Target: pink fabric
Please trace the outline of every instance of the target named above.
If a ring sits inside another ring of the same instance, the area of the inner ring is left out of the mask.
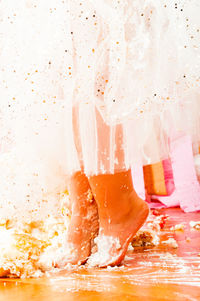
[[[200,185],[197,179],[194,164],[194,160],[193,155],[191,138],[188,136],[184,136],[171,140],[170,146],[170,150],[172,166],[173,176],[175,187],[174,192],[170,195],[165,197],[163,196],[152,196],[152,200],[158,200],[162,203],[168,207],[174,207],[179,206],[186,212],[191,212],[200,210]]]
[[[157,200],[152,200],[150,196],[147,196],[146,201],[148,204],[150,209],[159,209],[166,208],[169,206],[164,205],[164,204]]]
[[[175,189],[175,187],[173,175],[172,164],[170,159],[166,159],[162,161],[163,168],[164,172],[164,176],[165,182],[167,193],[168,196],[172,194],[172,193]]]
[[[134,188],[138,195],[138,196],[144,200],[145,200],[145,190],[144,179],[143,170],[143,166],[138,164],[139,165],[134,165],[132,168],[132,175]]]

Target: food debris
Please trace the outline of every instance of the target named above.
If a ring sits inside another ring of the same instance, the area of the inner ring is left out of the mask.
[[[44,221],[40,221],[10,226],[10,223],[2,221],[0,223],[0,277],[8,277],[12,278],[17,277],[23,278],[38,277],[42,276],[44,272],[54,267],[55,256],[59,256],[59,252],[64,246],[67,227],[62,218],[55,218],[50,216]]]
[[[188,237],[187,236],[185,240],[187,241],[185,242],[190,242],[192,240]]]
[[[131,243],[132,247],[152,247],[156,246],[160,243],[160,239],[159,236],[160,232],[164,227],[169,217],[168,215],[164,215],[160,214],[158,210],[153,210],[149,216],[148,219],[142,228],[138,231],[136,235],[133,239]]]
[[[151,230],[144,230],[146,231],[139,230],[136,235],[133,239],[131,243],[132,247],[140,247],[155,246],[159,244],[160,240],[158,236],[155,231]]]
[[[160,215],[159,211],[157,210],[153,210],[152,213],[153,215],[158,216]]]
[[[172,254],[168,252],[167,252],[164,254],[160,255],[160,259],[161,258],[166,260],[167,259],[173,259],[177,257],[177,255],[176,254]]]
[[[155,215],[154,213],[153,220],[151,215],[146,223],[146,226],[151,229],[155,231],[159,231],[163,229],[164,229],[164,228],[169,217],[168,215]]]
[[[193,221],[189,221],[191,222],[189,223],[191,228],[193,228],[197,230],[200,230],[200,221],[195,221],[197,222]]]
[[[170,230],[175,231],[184,231],[185,227],[185,225],[183,224],[178,224],[170,228]]]
[[[178,245],[175,239],[174,238],[170,238],[167,240],[162,242],[162,244],[165,244],[170,246],[171,247],[176,249],[177,247],[178,249]]]

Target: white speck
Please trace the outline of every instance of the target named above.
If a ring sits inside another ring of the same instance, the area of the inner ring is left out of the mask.
[[[193,221],[189,221],[191,222],[189,223],[191,228],[193,228],[197,230],[200,230],[200,221],[195,221],[197,222]]]
[[[170,230],[175,231],[183,231],[185,229],[185,225],[183,224],[178,224],[170,228]]]
[[[162,242],[162,244],[165,244],[171,246],[173,248],[178,248],[178,245],[175,239],[174,238],[170,238],[167,240]]]

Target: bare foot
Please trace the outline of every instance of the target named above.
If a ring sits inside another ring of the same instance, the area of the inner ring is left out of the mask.
[[[149,211],[148,206],[145,201],[139,198],[133,188],[132,182],[131,171],[127,171],[113,174],[108,174],[93,176],[88,179],[94,196],[98,206],[100,228],[99,235],[96,240],[98,250],[97,253],[93,254],[88,261],[89,265],[104,267],[111,265],[111,266],[118,265],[124,258],[129,244],[136,233],[144,223],[148,215]]]
[[[91,253],[91,243],[98,233],[98,212],[96,203],[92,195],[91,189],[87,178],[84,173],[78,172],[70,177],[68,188],[71,201],[71,212],[72,214],[69,226],[67,238],[66,243],[66,251],[62,257],[56,265],[58,267],[63,267],[69,263],[72,264],[82,264],[86,262]]]

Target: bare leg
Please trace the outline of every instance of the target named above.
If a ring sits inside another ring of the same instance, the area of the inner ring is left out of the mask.
[[[90,177],[89,182],[94,196],[98,206],[99,220],[100,225],[99,236],[97,239],[98,252],[91,256],[88,263],[102,267],[110,265],[118,265],[123,259],[127,250],[128,244],[147,218],[149,210],[146,202],[139,198],[134,190],[132,183],[131,170],[126,171],[113,174],[104,174]]]

